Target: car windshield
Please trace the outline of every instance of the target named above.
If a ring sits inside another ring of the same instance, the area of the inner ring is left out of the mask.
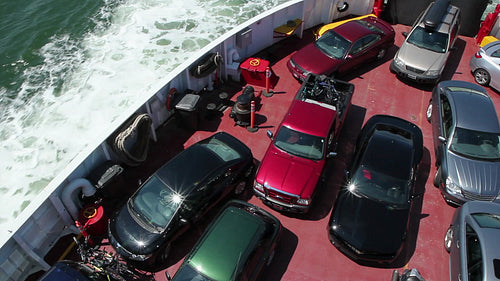
[[[314,45],[329,57],[337,59],[342,59],[345,55],[352,43],[334,31],[331,30],[327,32],[317,40],[315,41]]]
[[[500,215],[487,213],[475,213],[470,215],[473,217],[480,227],[485,228],[489,228],[500,229]]]
[[[155,175],[153,175],[132,198],[131,205],[133,209],[142,219],[146,223],[153,226],[153,227],[162,229],[166,227],[172,218],[182,201],[182,195],[176,193],[167,186]]]
[[[323,153],[324,149],[325,139],[320,137],[307,134],[293,130],[285,126],[282,126],[279,131],[274,142],[275,146],[291,154],[308,159],[319,160],[323,158]]]
[[[450,150],[455,153],[471,158],[486,160],[496,160],[500,159],[500,134],[482,132],[456,127],[450,146]]]
[[[444,53],[447,51],[448,35],[449,34],[437,32],[428,32],[425,28],[418,26],[410,35],[407,40],[407,42],[417,46],[418,47],[423,48],[439,53]]]
[[[174,277],[172,281],[211,281],[213,280],[203,275],[190,265],[186,264],[185,266],[180,269],[179,271]]]
[[[408,181],[380,172],[375,169],[365,166],[361,166],[355,173],[351,179],[348,188],[350,191],[356,193],[374,200],[396,205],[406,205],[408,202]]]

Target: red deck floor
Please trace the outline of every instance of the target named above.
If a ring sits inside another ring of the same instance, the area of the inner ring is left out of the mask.
[[[410,30],[409,26],[395,25],[396,41],[383,62],[368,64],[339,79],[349,81],[355,85],[353,104],[345,122],[338,148],[339,155],[328,163],[329,174],[327,185],[322,188],[309,214],[300,216],[280,213],[271,209],[253,196],[248,201],[267,210],[279,218],[285,230],[270,268],[265,271],[263,280],[305,280],[309,281],[324,280],[355,280],[386,281],[391,279],[393,269],[417,268],[427,281],[448,280],[448,255],[443,246],[443,239],[455,208],[447,205],[441,196],[439,190],[433,186],[432,181],[435,171],[431,127],[424,116],[432,88],[406,84],[389,71],[389,65],[393,56],[404,39],[400,32]],[[411,217],[412,228],[408,235],[403,256],[390,268],[384,268],[360,265],[348,258],[330,244],[326,229],[333,204],[343,178],[343,171],[350,161],[354,146],[354,141],[363,124],[374,114],[387,114],[401,117],[418,125],[424,133],[424,156],[419,168],[417,180],[418,189],[425,193],[421,199],[416,201],[416,207]],[[257,161],[261,160],[270,141],[266,134],[267,130],[274,131],[286,112],[300,85],[291,75],[286,67],[286,62],[292,53],[288,50],[293,44],[282,44],[282,47],[274,47],[262,54],[270,59],[273,71],[280,77],[272,97],[262,97],[261,104],[256,116],[257,132],[249,132],[245,127],[235,126],[234,120],[229,118],[230,108],[225,110],[222,117],[203,121],[196,132],[186,132],[181,130],[164,132],[171,141],[169,145],[162,144],[160,148],[153,146],[151,153],[166,155],[162,157],[156,157],[148,164],[150,171],[137,170],[139,178],[144,178],[170,157],[181,149],[218,131],[227,131],[246,143],[251,149]],[[470,58],[479,48],[475,43],[473,38],[460,37],[456,45],[457,49],[452,53],[442,79],[447,80],[451,79],[474,82],[468,64]],[[202,232],[207,223],[202,223],[173,245],[172,254],[166,269],[172,276],[180,265],[184,257]],[[487,88],[498,109],[500,98],[497,92]],[[299,46],[311,40],[312,32],[307,30]],[[231,93],[233,102],[243,88],[240,84],[237,89]],[[166,280],[163,272],[156,274],[156,280]],[[257,92],[263,88],[256,87]]]
[[[417,209],[412,216],[413,230],[409,233],[405,249],[406,256],[396,265],[400,272],[406,268],[417,268],[427,281],[448,280],[448,255],[443,246],[443,239],[455,208],[447,205],[441,196],[439,190],[433,186],[432,181],[435,171],[431,127],[425,117],[425,111],[433,88],[416,85],[410,85],[398,79],[389,70],[389,65],[393,56],[403,41],[402,31],[409,31],[410,27],[397,24],[395,46],[390,50],[384,62],[369,64],[339,79],[349,81],[355,85],[353,105],[345,123],[340,141],[338,157],[329,163],[330,174],[327,186],[321,190],[310,215],[305,217],[282,214],[271,209],[262,203],[258,198],[252,197],[249,202],[264,208],[279,218],[286,230],[270,270],[266,272],[264,280],[358,280],[385,281],[390,280],[394,268],[379,268],[360,265],[346,257],[329,242],[326,229],[334,199],[342,181],[343,171],[352,156],[353,142],[365,121],[375,114],[387,114],[401,117],[418,125],[424,133],[424,156],[419,168],[417,183],[425,193],[422,200],[417,200]],[[261,160],[269,143],[266,133],[268,129],[274,132],[300,85],[291,76],[286,67],[286,62],[291,53],[271,66],[280,78],[274,90],[276,94],[271,97],[262,97],[262,106],[256,114],[265,117],[265,122],[261,123],[258,131],[253,133],[243,128],[234,126],[234,121],[228,118],[229,110],[225,112],[217,130],[225,130],[235,135],[250,146],[257,160]],[[468,65],[470,57],[479,49],[473,38],[460,37],[450,57],[442,80],[461,80],[474,82]],[[213,133],[209,131],[199,131],[188,140],[186,146]],[[498,109],[500,97],[496,91],[487,88]],[[182,260],[167,269],[173,274]]]

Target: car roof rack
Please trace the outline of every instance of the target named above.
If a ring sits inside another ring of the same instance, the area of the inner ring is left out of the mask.
[[[431,30],[436,30],[437,28],[441,22],[444,15],[447,11],[449,5],[450,5],[451,1],[449,0],[436,0],[425,16],[424,21],[424,25],[426,29]]]

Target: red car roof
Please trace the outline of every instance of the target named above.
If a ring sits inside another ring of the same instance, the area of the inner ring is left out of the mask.
[[[350,21],[343,24],[333,29],[336,32],[348,40],[352,42],[357,40],[358,39],[369,34],[373,33],[374,32],[370,30],[361,24],[356,21],[360,21],[361,20],[356,20],[354,21]]]

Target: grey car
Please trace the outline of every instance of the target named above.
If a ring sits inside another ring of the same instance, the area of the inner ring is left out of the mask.
[[[444,69],[445,65],[459,33],[460,23],[460,8],[449,4],[449,0],[437,0],[431,3],[426,9],[417,19],[408,34],[404,33],[405,40],[395,55],[393,60],[390,65],[390,70],[399,76],[418,83],[425,83],[434,84],[438,82]]]
[[[472,56],[469,63],[471,71],[474,76],[475,81],[479,84],[485,86],[490,86],[496,90],[500,90],[500,41],[495,41],[486,45],[479,49],[479,51]]]
[[[474,200],[490,201],[499,198],[500,184],[500,126],[493,102],[483,87],[470,82],[450,80],[440,82],[434,87],[427,111],[427,118],[432,124],[433,139],[437,170],[434,180],[434,185],[439,187],[445,200],[452,205],[461,205],[467,201]]]
[[[444,241],[445,245],[445,249],[449,252],[449,268],[450,280],[475,281],[500,280],[500,204],[492,202],[471,201],[466,203],[455,211],[451,224],[446,233]]]

